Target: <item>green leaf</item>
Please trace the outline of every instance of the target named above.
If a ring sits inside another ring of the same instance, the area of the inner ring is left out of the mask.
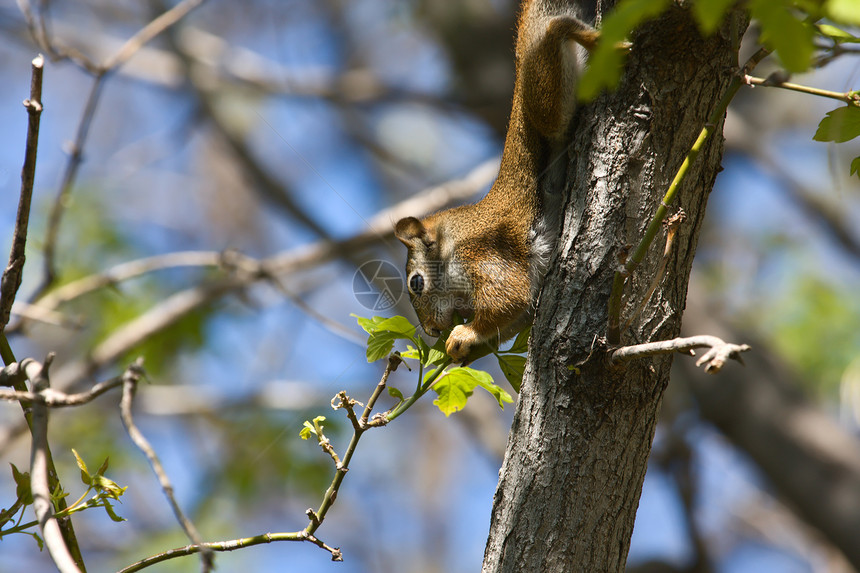
[[[42,551],[44,547],[44,543],[42,539],[37,533],[31,532],[25,532],[33,537],[37,544],[40,552]]]
[[[366,358],[369,363],[385,358],[390,353],[393,348],[395,339],[390,333],[381,332],[375,332],[369,336],[367,344]]]
[[[122,487],[112,480],[101,475],[97,475],[93,477],[92,487],[94,487],[108,496],[118,500],[121,495],[127,490],[127,487]]]
[[[860,178],[860,155],[852,160],[850,167],[850,175],[854,175],[857,174]]]
[[[438,396],[434,403],[447,416],[462,409],[477,386],[484,388],[495,397],[502,408],[505,403],[510,403],[514,400],[507,392],[495,385],[492,378],[488,373],[467,367],[456,367],[447,371],[436,383],[433,387]]]
[[[827,142],[831,141],[839,143],[850,140],[860,135],[860,107],[849,105],[838,108],[827,113],[820,123],[813,139],[817,141]]]
[[[350,316],[356,318],[358,323],[366,332],[370,334],[375,331],[376,325],[385,319],[384,317],[376,316],[369,318],[365,318],[351,313]]]
[[[112,521],[117,522],[122,522],[127,520],[116,514],[111,504],[105,499],[104,502],[104,507],[109,516]]]
[[[107,469],[109,464],[109,457],[107,457],[103,463],[99,468],[97,471],[97,475],[102,476],[103,476]]]
[[[389,395],[395,398],[397,398],[400,402],[404,401],[404,397],[401,391],[398,389],[394,387],[390,386],[388,386],[388,391]]]
[[[471,396],[474,388],[477,384],[472,377],[462,373],[463,368],[453,368],[440,378],[433,387],[438,396],[433,403],[447,416],[462,409],[465,405],[469,396]]]
[[[407,358],[419,360],[421,359],[421,354],[418,349],[410,345],[408,346],[406,351],[400,353],[402,358]]]
[[[619,82],[625,53],[616,47],[625,40],[632,30],[647,20],[662,13],[670,0],[623,0],[617,4],[613,12],[605,19],[601,28],[601,37],[597,47],[590,55],[588,65],[581,79],[578,89],[579,98],[586,101],[593,99],[604,89],[613,89]]]
[[[841,29],[831,25],[825,24],[818,24],[817,27],[821,34],[830,38],[838,43],[856,43],[860,42],[860,38],[857,37]],[[859,3],[857,7],[860,7]]]
[[[697,0],[692,7],[693,14],[699,27],[703,34],[710,35],[718,28],[730,6],[734,3],[735,0]]]
[[[478,385],[486,390],[495,397],[501,409],[504,409],[504,403],[513,403],[513,399],[509,393],[495,384],[489,374],[480,371],[481,374],[486,374],[486,379],[482,377],[478,379]]]
[[[323,425],[320,423],[326,420],[326,416],[318,416],[313,418],[312,422],[306,421],[303,422],[303,428],[300,432],[300,437],[304,440],[309,439],[311,435],[322,436]]]
[[[757,19],[761,27],[761,42],[775,50],[785,68],[790,72],[802,72],[810,68],[814,48],[814,28],[797,18],[789,0],[753,0],[750,4],[750,11],[753,18]]]
[[[502,354],[498,356],[499,366],[508,381],[516,392],[519,393],[525,368],[526,357],[515,355],[504,355]]]
[[[87,467],[85,463],[76,451],[75,449],[72,449],[72,453],[73,453],[76,459],[77,464],[80,469],[81,475],[81,479],[84,485],[90,486],[92,483],[92,478],[88,471]]]
[[[16,466],[10,463],[12,468],[13,478],[16,484],[16,496],[23,504],[28,505],[33,503],[31,484],[30,480],[30,476],[28,472],[20,472]]]
[[[531,325],[522,330],[517,336],[512,346],[507,352],[520,354],[528,351],[528,343],[531,329]]]
[[[829,0],[825,7],[825,11],[829,20],[844,24],[860,26],[860,4],[855,0]]]
[[[373,362],[387,356],[393,348],[394,341],[400,339],[409,340],[419,345],[415,336],[415,327],[405,317],[399,316],[388,318],[375,317],[368,319],[356,316],[358,322],[369,335],[367,345],[367,362]]]

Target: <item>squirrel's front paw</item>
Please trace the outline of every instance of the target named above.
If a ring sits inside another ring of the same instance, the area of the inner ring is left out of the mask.
[[[451,332],[446,343],[446,352],[454,362],[463,362],[467,357],[473,348],[480,343],[480,339],[473,329],[466,325],[457,325]]]

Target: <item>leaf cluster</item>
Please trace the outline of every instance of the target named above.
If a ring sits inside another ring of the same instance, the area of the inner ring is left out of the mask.
[[[128,490],[105,476],[109,462],[107,457],[95,473],[91,473],[86,464],[76,451],[72,448],[80,473],[81,481],[87,488],[77,500],[62,511],[56,511],[58,501],[70,495],[59,487],[50,497],[55,508],[55,517],[60,519],[91,508],[103,507],[112,521],[119,522],[126,520],[115,512],[112,504],[115,500],[121,503],[121,496]],[[32,536],[41,550],[45,543],[35,531],[26,531],[37,526],[38,520],[23,522],[23,518],[27,508],[33,504],[33,500],[29,472],[21,472],[14,464],[10,464],[16,487],[16,501],[11,508],[0,511],[0,540],[8,534],[19,533]],[[15,524],[3,530],[5,524],[14,520]],[[87,499],[92,491],[93,495]]]

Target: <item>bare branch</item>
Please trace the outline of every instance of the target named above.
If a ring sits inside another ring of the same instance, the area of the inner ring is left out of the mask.
[[[695,355],[692,349],[706,347],[711,349],[695,362],[697,366],[705,365],[705,371],[714,374],[720,371],[727,359],[734,359],[743,364],[740,353],[749,351],[751,347],[745,344],[741,345],[727,343],[716,336],[702,335],[648,343],[619,348],[610,353],[610,363],[616,364],[643,357],[679,352]]]
[[[81,573],[67,546],[62,532],[54,514],[49,475],[50,457],[47,438],[48,414],[47,407],[37,402],[32,406],[32,441],[30,471],[33,507],[37,517],[44,541],[53,560],[61,573]],[[54,355],[49,355],[43,365],[31,360],[22,361],[22,367],[33,384],[34,391],[41,392],[49,387],[48,370]]]
[[[151,40],[179,21],[195,8],[202,4],[206,0],[184,0],[151,21],[127,41],[118,52],[104,63],[103,67],[108,70],[112,70],[121,66],[129,59],[142,47]]]
[[[342,555],[340,550],[329,546],[314,536],[302,532],[278,533],[266,533],[251,537],[192,545],[171,549],[141,560],[119,571],[118,573],[134,573],[161,562],[176,558],[190,555],[201,552],[205,549],[220,552],[232,551],[257,545],[283,541],[309,541],[330,552],[334,561],[342,561]]]
[[[50,388],[46,388],[39,392],[0,389],[0,400],[38,403],[48,407],[66,407],[83,405],[123,383],[123,377],[118,377],[95,385],[87,391],[75,394],[67,394]],[[3,369],[0,375],[0,381],[5,375],[10,377],[15,375],[19,365],[15,363]]]
[[[203,547],[201,556],[203,573],[208,573],[213,567],[214,557],[210,549],[202,545],[202,538],[191,520],[185,515],[175,498],[172,484],[169,479],[156,453],[148,441],[135,425],[132,414],[132,403],[137,384],[143,372],[142,367],[142,359],[139,358],[134,364],[127,369],[123,376],[123,392],[120,406],[122,419],[130,438],[147,458],[153,470],[177,520],[188,538],[196,545]]]
[[[9,261],[0,281],[0,333],[8,323],[13,302],[22,279],[31,200],[34,185],[40,122],[42,107],[42,83],[44,59],[40,54],[32,62],[30,97],[24,102],[29,118],[24,161],[21,178],[21,187],[15,226]]]

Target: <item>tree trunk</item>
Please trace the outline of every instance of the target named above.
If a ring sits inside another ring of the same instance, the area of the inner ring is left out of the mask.
[[[623,571],[663,391],[668,383],[671,356],[644,359],[609,368],[604,360],[608,294],[625,245],[637,244],[677,170],[737,69],[737,51],[732,45],[731,26],[739,37],[746,23],[736,16],[711,38],[702,39],[688,11],[673,5],[667,13],[640,28],[631,38],[634,46],[618,89],[597,99],[580,112],[572,136],[564,228],[553,264],[542,293],[532,333],[528,364],[498,484],[483,568],[483,572]],[[680,190],[680,205],[688,216],[676,239],[663,281],[631,328],[622,334],[624,345],[678,336],[692,261],[708,195],[720,166],[723,139],[719,134],[706,143]],[[666,234],[662,232],[625,289],[622,325],[645,296],[662,254]]]

